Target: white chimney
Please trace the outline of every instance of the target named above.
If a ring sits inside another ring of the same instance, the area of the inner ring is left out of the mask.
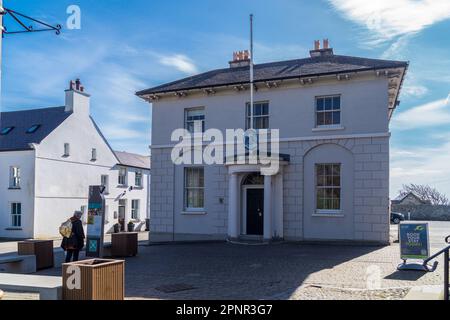
[[[73,114],[88,116],[90,115],[90,95],[84,92],[84,87],[81,83],[79,79],[75,81],[70,81],[69,88],[65,92],[66,96],[65,97],[65,111],[75,113]]]

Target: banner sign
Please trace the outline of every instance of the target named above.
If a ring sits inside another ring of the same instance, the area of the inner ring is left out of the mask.
[[[429,228],[428,223],[401,223],[399,227],[400,241],[401,259],[405,260],[410,259],[418,259],[425,260],[430,257]]]
[[[92,257],[97,258],[102,257],[103,245],[104,233],[105,211],[105,201],[103,193],[102,195],[103,187],[101,186],[90,186],[89,189],[88,215],[87,220],[87,238],[86,257]]]

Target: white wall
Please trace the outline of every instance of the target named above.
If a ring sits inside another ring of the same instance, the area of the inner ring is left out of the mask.
[[[109,175],[110,192],[107,198],[106,205],[108,206],[106,231],[110,231],[117,222],[114,218],[114,211],[118,211],[118,202],[114,199],[126,189],[118,188],[118,175],[117,160],[110,149],[98,133],[90,118],[83,114],[74,113],[59,127],[55,130],[37,147],[36,172],[36,189],[35,226],[34,237],[39,238],[58,236],[58,229],[60,224],[72,216],[75,211],[88,204],[88,189],[90,185],[101,185],[101,175]],[[131,199],[141,199],[141,217],[145,224],[147,200],[147,187],[148,171],[144,177],[143,190],[134,190],[124,198],[128,199],[127,216],[131,218]],[[64,157],[64,143],[70,143],[70,157]],[[134,169],[130,169],[129,177],[129,186],[134,186]],[[97,161],[91,161],[91,148],[97,148]]]
[[[34,150],[30,151],[0,152],[0,238],[23,238],[32,237],[33,232],[34,182]],[[22,227],[15,230],[7,230],[11,228],[11,202],[20,202],[22,205]],[[20,167],[21,173],[21,188],[18,190],[9,190],[10,170],[10,166],[15,166]]]
[[[255,93],[255,101],[269,101],[270,129],[280,129],[280,138],[307,137],[330,135],[381,133],[388,133],[388,79],[374,77],[367,77],[346,81],[328,81],[302,87],[298,85],[290,88],[284,87],[269,90],[262,88]],[[170,140],[173,130],[184,127],[184,109],[201,106],[205,107],[206,129],[214,128],[222,130],[228,129],[245,128],[245,106],[249,99],[249,91],[238,93],[234,91],[213,95],[193,95],[186,98],[165,98],[153,102],[153,113],[152,142],[153,146],[172,144]],[[327,95],[337,95],[341,94],[341,110],[343,130],[318,132],[313,131],[315,124],[315,97]]]

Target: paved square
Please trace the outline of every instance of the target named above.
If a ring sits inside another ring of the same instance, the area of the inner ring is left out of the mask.
[[[138,257],[126,259],[126,298],[131,299],[264,299],[400,299],[414,286],[443,284],[442,260],[436,273],[399,272],[395,269],[399,263],[399,244],[395,243],[388,247],[325,245],[285,244],[263,245],[236,245],[224,243],[190,244],[147,246],[141,246]],[[445,246],[444,235],[450,232],[450,223],[431,223],[432,252]],[[61,268],[40,272],[44,274],[60,275]],[[162,288],[181,287],[181,284],[187,290],[157,290]],[[392,238],[396,237],[396,226],[392,226]],[[380,290],[367,290],[371,288]]]

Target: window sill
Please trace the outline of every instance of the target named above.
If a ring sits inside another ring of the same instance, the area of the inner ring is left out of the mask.
[[[23,231],[23,229],[21,228],[7,228],[4,230],[9,231]]]
[[[200,211],[196,211],[186,210],[181,213],[183,215],[206,215],[207,213],[207,212],[202,210]]]
[[[313,132],[333,131],[345,130],[345,128],[346,127],[338,125],[340,126],[320,126],[312,129]]]
[[[21,187],[9,187],[8,190],[21,190]]]
[[[311,216],[316,217],[323,217],[338,218],[342,218],[346,216],[341,212],[343,211],[337,210],[339,211],[335,211],[329,210],[331,211],[318,211]]]
[[[118,185],[117,188],[124,189],[128,189],[128,185]]]
[[[142,190],[145,188],[141,186],[134,186],[133,189],[136,190]]]

